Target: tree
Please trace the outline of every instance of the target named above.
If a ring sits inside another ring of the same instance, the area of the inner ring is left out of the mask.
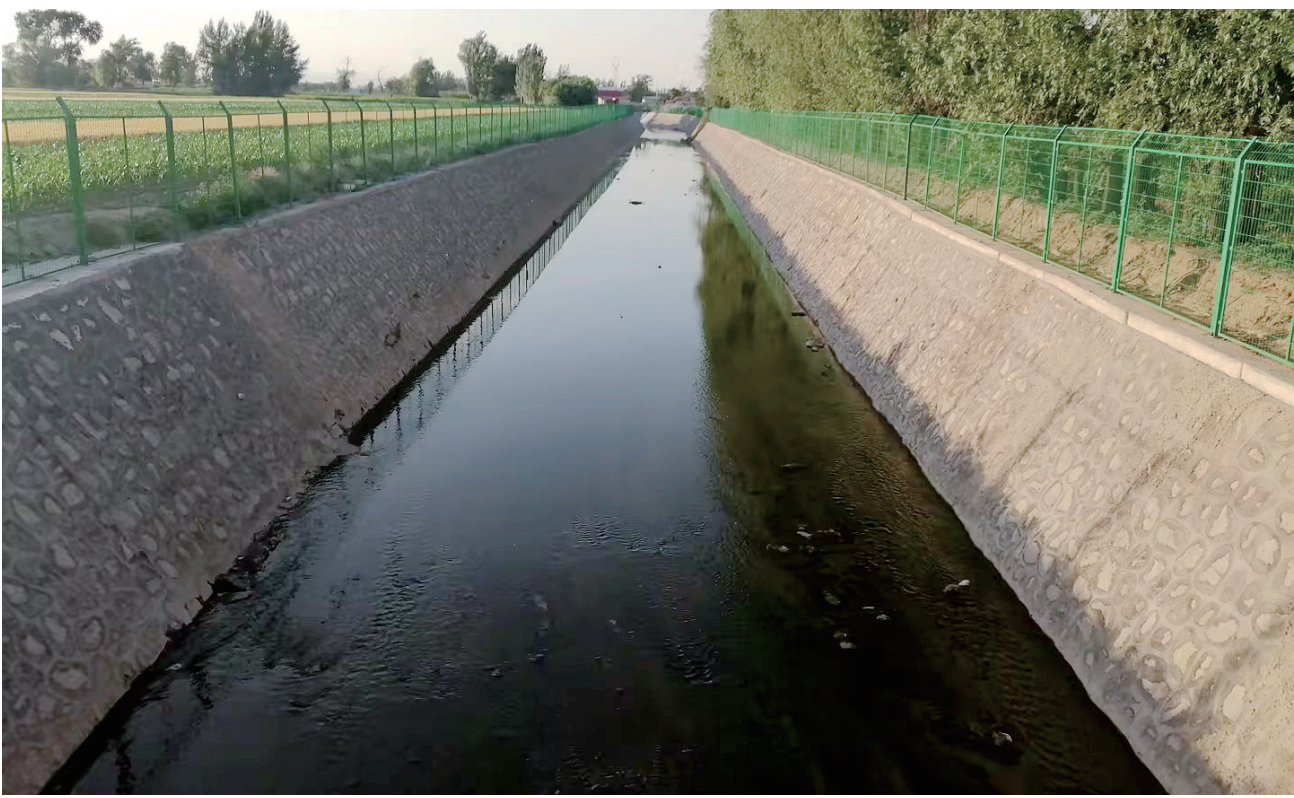
[[[517,93],[524,102],[531,104],[538,103],[542,97],[544,81],[544,73],[547,61],[543,50],[537,45],[532,43],[525,46],[519,51],[516,60],[516,72],[515,81]]]
[[[339,91],[345,93],[350,91],[352,86],[352,80],[357,71],[351,65],[351,58],[347,55],[343,65],[336,70],[336,80]]]
[[[567,106],[592,104],[596,101],[597,86],[591,78],[581,76],[579,77],[564,77],[554,81],[548,86],[547,93],[557,104]]]
[[[640,74],[634,77],[629,86],[629,92],[631,101],[635,103],[641,102],[642,98],[651,93],[651,79],[650,75]]]
[[[439,74],[437,82],[438,91],[457,91],[465,89],[465,84],[462,80],[458,78],[452,70],[448,70]]]
[[[170,86],[176,86],[182,84],[192,86],[196,81],[196,61],[186,48],[173,42],[169,42],[165,44],[157,66],[157,77],[163,83]]]
[[[511,56],[502,56],[495,62],[492,74],[490,93],[492,99],[500,100],[515,94],[516,90],[516,62]]]
[[[96,65],[97,78],[100,85],[109,88],[121,86],[133,81],[142,81],[151,79],[152,54],[144,52],[137,39],[127,37],[123,35],[104,49],[97,60]]]
[[[437,83],[438,76],[432,58],[423,58],[414,63],[408,75],[408,87],[413,95],[423,97],[432,97],[440,95]]]
[[[464,76],[468,93],[475,99],[483,99],[489,94],[492,83],[495,63],[498,58],[497,48],[486,40],[485,31],[480,31],[474,36],[463,40],[459,49],[459,58],[464,68]]]
[[[366,84],[366,92],[371,95],[374,91],[375,85],[373,80],[369,80]]]
[[[405,78],[401,77],[392,77],[385,80],[383,87],[386,93],[394,95],[405,95],[407,92],[407,86]]]
[[[307,63],[299,54],[299,46],[283,21],[274,19],[267,11],[257,11],[250,25],[238,24],[232,27],[222,18],[218,23],[210,20],[200,33],[197,56],[217,93],[248,95],[280,95],[299,82]]]
[[[102,27],[100,23],[88,20],[84,15],[76,12],[47,9],[19,12],[14,15],[17,37],[15,42],[4,47],[4,64],[5,80],[8,85],[47,86],[76,85],[82,72],[80,58],[85,44],[98,44],[102,36]]]

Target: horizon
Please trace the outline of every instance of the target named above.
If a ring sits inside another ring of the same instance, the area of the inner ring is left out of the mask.
[[[457,55],[459,42],[483,30],[501,54],[512,55],[528,42],[539,44],[548,59],[546,74],[552,76],[562,64],[569,66],[572,74],[627,82],[638,74],[651,75],[653,90],[685,86],[696,90],[702,84],[701,61],[709,10],[562,11],[517,10],[321,10],[267,8],[273,16],[286,22],[307,63],[301,82],[330,82],[346,57],[350,56],[356,85],[405,74],[418,59],[430,56],[438,70],[463,74]],[[72,4],[61,8],[79,12],[103,25],[103,36],[98,44],[84,48],[83,57],[91,61],[111,42],[123,35],[137,39],[144,50],[160,55],[165,43],[173,41],[195,52],[200,28],[209,20],[224,18],[231,23],[249,22],[256,11],[239,9],[216,14],[204,11],[180,9],[163,17],[142,16],[131,8]],[[17,29],[11,14],[4,16],[0,36],[6,44],[16,41]],[[422,29],[428,33],[415,39],[406,32]]]

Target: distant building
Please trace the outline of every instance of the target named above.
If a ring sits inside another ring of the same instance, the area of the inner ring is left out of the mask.
[[[598,88],[596,94],[596,101],[598,105],[616,104],[620,104],[628,100],[627,92],[622,89],[611,87],[606,88]]]
[[[640,102],[649,107],[655,107],[660,105],[662,101],[661,97],[657,95],[644,95]]]

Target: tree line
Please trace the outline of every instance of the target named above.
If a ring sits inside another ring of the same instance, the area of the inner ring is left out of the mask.
[[[307,62],[285,22],[259,10],[250,23],[211,20],[200,29],[195,51],[173,42],[166,43],[160,57],[144,50],[137,39],[123,36],[107,45],[93,62],[82,57],[84,48],[101,42],[103,26],[76,11],[34,10],[16,13],[17,41],[4,46],[3,65],[5,86],[118,88],[156,82],[170,86],[210,86],[217,94],[279,96],[300,85]],[[383,78],[382,72],[363,86],[368,92],[433,97],[446,92],[459,92],[478,100],[518,99],[524,102],[575,105],[595,103],[599,83],[587,76],[574,76],[562,65],[551,79],[546,77],[547,57],[540,45],[530,42],[512,55],[501,53],[482,31],[462,41],[457,55],[464,71],[461,79],[451,70],[439,70],[431,58],[419,58],[406,73]],[[349,93],[361,88],[354,84],[356,71],[347,57],[331,83],[306,85],[312,89]],[[651,76],[637,75],[627,88],[634,102],[650,92]]]
[[[704,61],[706,99],[713,104],[769,108],[926,113],[965,119],[1057,125],[1087,125],[1206,135],[1294,137],[1294,12],[1283,10],[721,10],[712,12]]]
[[[251,22],[231,24],[224,19],[209,21],[200,31],[195,52],[173,41],[165,44],[160,57],[144,50],[137,39],[123,35],[107,45],[94,61],[82,57],[85,46],[98,44],[103,34],[102,25],[77,12],[48,9],[15,13],[17,40],[3,46],[3,85],[62,88],[135,86],[155,82],[171,86],[210,85],[220,94],[259,95],[281,95],[299,82],[307,64],[286,24],[264,11],[257,11]]]

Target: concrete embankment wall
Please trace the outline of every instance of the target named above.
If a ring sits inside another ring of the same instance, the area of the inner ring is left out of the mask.
[[[851,180],[715,125],[707,125],[694,142],[833,349],[909,446],[930,479],[1075,670],[1096,703],[1114,720],[1162,783],[1172,791],[1294,792],[1294,415],[1289,370],[1036,260]]]
[[[555,140],[513,148],[353,195],[329,199],[258,222],[124,260],[59,274],[55,285],[31,283],[5,290],[3,319],[3,766],[5,792],[37,790],[165,645],[167,630],[189,622],[210,592],[209,580],[221,573],[303,484],[307,475],[346,449],[342,433],[377,403],[596,182],[642,133],[635,117]]]

